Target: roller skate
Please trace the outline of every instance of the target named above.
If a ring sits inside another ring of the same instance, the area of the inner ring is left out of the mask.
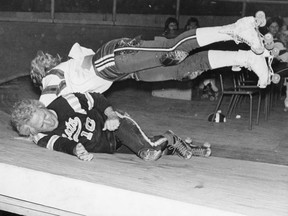
[[[143,149],[138,152],[138,156],[145,161],[155,161],[159,159],[162,155],[162,151],[161,150],[157,150],[148,148],[144,148],[146,149]]]
[[[233,24],[227,25],[222,27],[219,32],[222,33],[230,35],[234,40],[236,44],[244,42],[245,43],[250,46],[252,51],[256,54],[258,54],[258,55],[263,53],[265,48],[264,47],[263,40],[259,31],[259,27],[262,27],[266,25],[266,19],[264,11],[260,11],[255,14],[255,17],[251,16],[247,17],[244,17],[240,19]]]
[[[257,86],[260,88],[266,88],[266,86],[271,84],[271,80],[273,83],[277,83],[280,81],[280,77],[278,74],[274,74],[273,70],[271,65],[274,57],[273,56],[269,50],[265,49],[263,54],[257,56],[254,52],[250,51],[252,50],[246,51],[239,50],[238,53],[237,61],[235,62],[235,66],[232,67],[232,71],[238,68],[244,67],[251,71],[253,71],[258,77],[259,78]],[[268,59],[266,62],[266,58]]]
[[[192,151],[192,156],[209,157],[211,155],[212,151],[211,152],[211,147],[210,143],[206,142],[202,145],[195,145],[193,144],[193,140],[189,137],[188,136],[185,140],[186,143],[191,147]]]
[[[184,141],[179,137],[176,135],[170,130],[166,132],[165,135],[171,137],[172,139],[172,141],[168,142],[167,148],[168,154],[175,154],[175,153],[180,157],[184,159],[189,159],[193,156],[193,152],[191,147]]]

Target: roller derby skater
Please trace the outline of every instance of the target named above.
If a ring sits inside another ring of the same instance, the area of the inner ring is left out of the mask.
[[[33,83],[41,88],[42,93],[39,100],[47,106],[59,96],[74,92],[95,92],[102,93],[109,89],[113,82],[129,79],[134,79],[138,81],[153,82],[172,80],[179,80],[194,79],[206,71],[219,68],[233,66],[245,67],[251,69],[258,77],[258,87],[265,88],[269,83],[270,73],[263,54],[265,49],[258,28],[265,25],[266,20],[264,12],[258,12],[256,16],[244,17],[232,24],[222,26],[199,28],[186,31],[175,38],[171,39],[155,40],[150,41],[139,38],[130,39],[124,38],[112,40],[103,45],[95,52],[91,49],[86,48],[81,46],[77,43],[74,44],[69,53],[69,60],[64,62],[58,56],[54,57],[48,53],[38,52],[36,57],[31,61],[31,76]],[[216,42],[233,40],[237,43],[247,43],[251,48],[251,50],[228,51],[210,50],[188,55],[190,51]]]

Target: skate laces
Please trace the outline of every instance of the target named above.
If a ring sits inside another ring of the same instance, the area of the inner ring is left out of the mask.
[[[274,56],[272,52],[274,51],[272,50],[269,51],[266,49],[263,55],[267,58],[267,63],[270,76],[268,76],[268,80],[267,81],[269,85],[271,82],[271,77],[274,73],[274,71],[272,67],[272,63],[274,58]]]
[[[178,155],[179,156],[185,159],[190,159],[192,156],[192,152],[190,146],[189,146],[181,139],[177,136],[175,135],[173,135],[174,139],[174,143],[171,146],[175,149],[174,153],[175,151]]]
[[[239,43],[243,43],[241,42],[245,43],[250,46],[252,45],[251,39],[252,38],[256,38],[252,36],[251,32],[244,31],[245,34],[241,34],[242,32],[243,31],[238,32],[236,31],[233,36],[234,36],[234,39],[237,44]],[[257,31],[256,29],[256,25],[251,24],[251,27],[254,31],[255,29],[255,33]],[[259,33],[258,35],[258,39],[260,37]],[[251,37],[250,39],[249,36]]]
[[[236,23],[225,26],[220,32],[225,33],[226,33],[232,37],[236,44],[243,43],[245,43],[250,46],[253,51],[258,54],[263,53],[264,47],[260,33],[257,29],[258,27],[256,23],[256,21],[254,17],[246,17],[237,21]]]

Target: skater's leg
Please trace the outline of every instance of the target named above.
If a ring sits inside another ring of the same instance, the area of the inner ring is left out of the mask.
[[[234,40],[237,44],[241,42],[245,43],[251,47],[251,50],[257,54],[262,54],[264,51],[263,37],[259,33],[258,27],[266,23],[265,14],[264,15],[256,18],[251,16],[249,17],[244,17],[240,19],[234,23],[229,25],[218,27],[213,27],[197,28],[197,40],[200,46],[205,46],[209,44],[221,41]]]
[[[137,80],[137,81],[154,82],[161,81],[174,80],[178,80],[180,81],[186,78],[189,79],[193,79],[195,78],[205,71],[211,69],[208,58],[208,52],[206,51],[204,52],[200,52],[195,54],[188,57],[180,64],[172,66],[166,67],[163,66],[145,70],[140,71],[134,74],[133,78]]]
[[[209,64],[210,62],[211,69],[215,69],[228,66],[235,66],[244,67],[248,69],[253,71],[258,77],[258,85],[260,88],[264,88],[271,83],[270,77],[271,75],[270,71],[266,62],[264,54],[258,55],[257,55],[251,51],[241,51],[243,50],[235,51],[220,51],[210,50],[208,52]]]
[[[118,116],[120,119],[120,124],[119,128],[115,132],[116,137],[122,144],[126,146],[139,157],[146,161],[154,161],[160,158],[162,155],[167,153],[167,147],[172,148],[178,155],[184,159],[190,159],[193,153],[191,147],[181,140],[180,138],[170,131],[162,135],[152,137],[152,138],[147,137],[138,124],[131,117],[126,114],[122,114],[119,112],[117,112]]]
[[[136,73],[134,77],[136,80],[152,82],[154,81],[175,80],[182,80],[186,78],[193,79],[200,75],[205,71],[224,67],[233,66],[245,67],[254,72],[259,78],[258,83],[259,88],[265,88],[270,82],[270,74],[264,55],[257,55],[251,51],[220,51],[210,50],[198,53],[197,53],[186,58],[181,64],[173,66],[167,67],[161,67],[148,70],[144,70]]]
[[[122,47],[119,49],[115,49],[115,51],[124,50],[129,50],[151,52],[170,52],[176,50],[180,50],[188,53],[199,47],[205,46],[212,43],[223,41],[233,40],[237,43],[241,42],[245,43],[250,46],[255,53],[260,54],[264,52],[264,45],[262,41],[263,40],[258,30],[259,22],[259,18],[252,17],[244,17],[232,24],[223,26],[213,27],[208,27],[195,29],[183,32],[183,33],[172,39],[166,39],[166,38],[150,41],[141,40],[137,46],[138,47]],[[264,13],[262,20],[262,25],[266,21]]]
[[[121,143],[127,147],[140,158],[146,161],[154,161],[159,159],[162,155],[167,146],[168,142],[167,138],[163,136],[157,136],[150,138],[145,134],[137,123],[129,115],[118,112],[117,113],[120,120],[120,126],[115,132],[116,137]]]

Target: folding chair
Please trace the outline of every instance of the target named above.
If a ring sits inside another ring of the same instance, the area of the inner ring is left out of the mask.
[[[233,72],[233,86],[228,88],[224,86],[222,75],[223,74],[219,73],[220,84],[221,88],[221,95],[215,109],[214,114],[212,118],[212,122],[215,118],[216,114],[220,107],[222,103],[224,96],[231,96],[227,112],[227,118],[230,118],[232,112],[240,101],[242,99],[241,96],[249,96],[249,125],[248,125],[250,130],[252,129],[252,125],[253,103],[253,97],[254,95],[258,95],[258,100],[257,115],[256,122],[257,126],[259,123],[259,119],[261,103],[261,92],[260,88],[255,88],[255,85],[244,85],[241,80],[242,72]]]

